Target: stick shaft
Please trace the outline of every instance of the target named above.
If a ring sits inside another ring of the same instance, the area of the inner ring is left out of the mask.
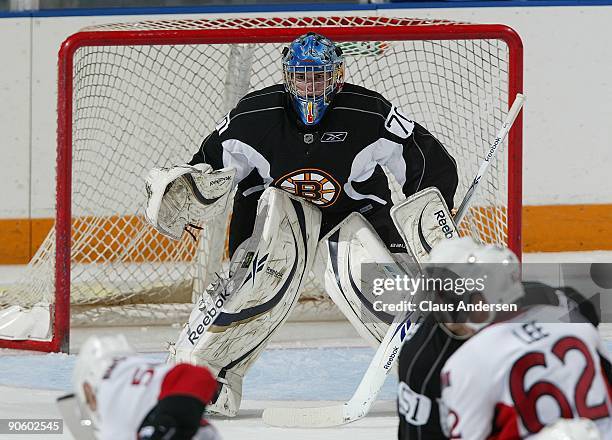
[[[499,150],[519,113],[523,105],[525,99],[523,94],[517,94],[515,99],[508,113],[504,122],[500,128],[495,139],[489,147],[489,149],[480,167],[460,205],[455,216],[455,222],[458,226],[465,216],[469,208],[481,181],[488,169],[490,165],[495,159]]]

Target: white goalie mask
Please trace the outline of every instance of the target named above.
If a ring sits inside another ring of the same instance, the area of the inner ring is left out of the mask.
[[[128,343],[125,336],[121,335],[100,337],[94,336],[88,338],[81,348],[75,364],[73,375],[73,387],[78,400],[81,413],[84,419],[90,419],[94,427],[99,425],[99,418],[96,410],[92,410],[91,406],[88,403],[97,392],[102,379],[116,358],[126,356],[134,353],[133,349]]]
[[[449,295],[455,298],[450,298],[450,302],[454,302],[455,311],[459,302],[468,303],[483,302],[491,305],[516,304],[524,295],[524,291],[521,281],[520,261],[510,249],[497,245],[488,244],[484,245],[476,243],[471,237],[463,237],[455,240],[443,240],[433,248],[427,268],[428,274],[434,279],[443,277],[447,279],[447,275],[451,274],[453,290],[443,289],[448,302]],[[472,329],[477,331],[494,321],[496,314],[495,310],[480,314],[446,314],[447,322],[463,323]]]

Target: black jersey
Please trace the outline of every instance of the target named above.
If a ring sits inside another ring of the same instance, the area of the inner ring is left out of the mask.
[[[440,377],[440,372],[447,360],[461,345],[464,341],[452,336],[450,332],[439,324],[431,312],[412,337],[404,343],[400,352],[399,363],[398,409],[399,418],[398,440],[430,440],[447,439],[441,431],[438,404],[437,399],[441,396]]]
[[[306,127],[300,123],[289,102],[283,85],[275,85],[246,95],[205,140],[190,163],[207,162],[216,169],[229,166],[235,168],[239,194],[245,197],[255,194],[272,185],[307,199],[322,209],[323,215],[341,218],[352,212],[366,213],[391,204],[391,196],[387,178],[381,166],[386,166],[401,185],[406,196],[430,186],[436,186],[451,209],[457,182],[456,163],[439,141],[423,127],[413,121],[378,93],[352,84],[345,84],[341,92],[337,94],[320,123],[313,127]]]

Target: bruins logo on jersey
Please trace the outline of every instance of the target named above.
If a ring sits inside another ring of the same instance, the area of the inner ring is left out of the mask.
[[[300,169],[287,174],[277,180],[275,186],[297,196],[305,199],[321,207],[328,207],[336,202],[341,191],[341,187],[337,181],[328,173],[319,169]]]

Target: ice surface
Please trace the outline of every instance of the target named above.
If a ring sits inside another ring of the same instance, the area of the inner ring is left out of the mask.
[[[224,440],[310,440],[314,439],[337,440],[357,440],[390,439],[395,437],[398,423],[395,413],[395,403],[389,401],[377,402],[368,416],[364,419],[343,427],[316,429],[288,429],[269,427],[262,422],[261,417],[264,408],[272,406],[313,404],[312,402],[244,401],[242,407],[240,415],[233,419],[215,418],[211,419],[221,433]],[[0,386],[0,418],[61,418],[55,403],[56,398],[62,395],[62,391],[40,390],[34,390]],[[65,427],[63,435],[48,436],[47,439],[74,439]],[[25,440],[28,436],[20,435],[2,435],[2,440]],[[41,439],[45,436],[36,436]],[[321,402],[325,404],[330,402]]]
[[[213,420],[225,439],[310,439],[314,438],[355,440],[378,438],[394,438],[397,427],[394,399],[397,379],[391,374],[380,395],[381,399],[367,419],[344,427],[312,430],[302,429],[286,429],[267,427],[261,420],[262,409],[272,406],[316,406],[347,399],[352,395],[374,353],[371,348],[329,348],[292,349],[274,349],[265,351],[246,377],[244,385],[244,400],[239,418]],[[61,354],[30,354],[8,355],[4,354],[0,359],[0,418],[26,417],[31,418],[58,418],[59,414],[55,405],[56,398],[70,391],[70,379],[76,356]],[[144,356],[160,361],[165,358],[165,353],[149,353]],[[52,438],[72,438],[69,434]],[[23,440],[22,436],[14,436],[16,440]],[[3,440],[12,438],[3,436]]]
[[[243,398],[249,400],[345,400],[351,396],[364,373],[375,351],[369,348],[321,348],[319,349],[275,349],[265,351],[246,377],[243,390]],[[0,356],[0,385],[29,388],[58,390],[67,393],[71,390],[71,377],[76,355],[54,354],[35,355],[21,354]],[[380,395],[382,399],[391,400],[395,398],[396,379],[391,374]],[[165,352],[143,355],[154,360],[163,362],[166,356]]]
[[[296,323],[284,326],[265,352],[246,377],[244,387],[244,400],[240,416],[234,419],[214,419],[225,440],[238,439],[298,440],[307,439],[360,440],[396,437],[397,423],[394,398],[397,379],[391,373],[372,412],[365,419],[343,427],[317,430],[272,428],[262,424],[261,415],[264,408],[272,406],[316,406],[346,399],[354,392],[373,354],[373,349],[363,347],[347,323]],[[0,350],[0,418],[59,418],[54,399],[70,390],[70,377],[75,359],[75,355],[53,354],[38,354]],[[174,338],[179,329],[169,327],[164,329],[134,329],[128,337],[137,349],[153,359],[162,360],[165,356],[160,347],[163,342]],[[612,261],[612,252],[556,254],[526,254],[524,260],[528,262],[575,262]],[[116,333],[119,329],[84,329],[72,335],[71,349],[78,349],[79,344],[91,333],[108,332]],[[9,284],[19,269],[0,266],[0,285]],[[612,325],[603,323],[600,329],[609,351],[612,351]],[[2,440],[25,440],[23,435],[2,436]],[[48,438],[71,439],[69,434]]]

